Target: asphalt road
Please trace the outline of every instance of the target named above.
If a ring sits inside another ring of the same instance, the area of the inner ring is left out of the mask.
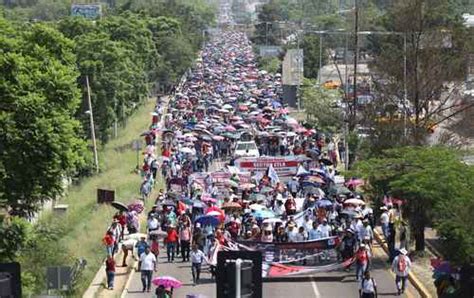
[[[295,277],[263,282],[263,297],[278,298],[335,297],[340,297],[355,298],[359,297],[357,284],[355,280],[354,269],[350,272],[340,271],[325,273],[320,273],[310,276]],[[189,263],[182,263],[179,258],[173,263],[167,263],[165,250],[162,250],[159,258],[158,271],[154,276],[168,275],[172,276],[183,282],[183,287],[174,290],[173,297],[182,298],[192,294],[207,298],[216,297],[216,286],[208,273],[202,274],[201,283],[193,287],[190,267]],[[371,270],[373,278],[375,279],[378,286],[379,297],[416,297],[420,297],[410,284],[406,295],[397,296],[395,287],[393,274],[387,270],[388,266],[385,261],[386,257],[380,247],[375,247],[374,252],[373,265]],[[139,272],[134,272],[132,278],[126,297],[134,298],[145,297],[152,297],[154,293],[154,287],[151,293],[142,292],[142,286]]]

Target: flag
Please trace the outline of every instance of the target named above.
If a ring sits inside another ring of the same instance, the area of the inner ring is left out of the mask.
[[[271,181],[272,185],[274,185],[280,181],[278,176],[275,170],[272,165],[270,165],[267,170],[267,174]]]

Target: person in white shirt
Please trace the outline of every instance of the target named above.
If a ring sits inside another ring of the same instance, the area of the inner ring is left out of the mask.
[[[361,226],[358,231],[358,235],[359,239],[361,242],[368,237],[370,241],[369,243],[371,244],[373,240],[374,236],[373,237],[373,232],[372,228],[369,224],[368,218],[367,220],[366,218],[363,222],[362,228]]]
[[[141,279],[143,287],[142,292],[146,292],[144,291],[150,292],[151,287],[151,283],[153,272],[154,270],[156,273],[156,265],[157,261],[155,255],[150,251],[150,247],[149,246],[145,248],[145,252],[141,254],[140,259],[140,263]]]
[[[383,212],[380,217],[380,221],[382,229],[383,234],[385,239],[388,239],[389,235],[389,215],[388,208],[385,206],[384,206],[380,208]]]
[[[192,272],[193,281],[193,285],[196,285],[199,281],[201,269],[201,266],[203,262],[204,261],[208,262],[208,261],[204,253],[200,250],[198,248],[197,244],[193,244],[192,247],[190,254],[192,266],[191,268]]]
[[[398,295],[404,293],[409,273],[411,269],[411,261],[407,254],[407,249],[403,248],[399,250],[400,254],[395,257],[392,263],[392,270],[396,276],[396,280],[395,280],[398,292]]]
[[[288,233],[287,231],[288,238],[288,242],[297,242],[297,236],[298,232],[296,231],[295,227],[296,226],[292,223],[288,225]]]
[[[159,222],[156,217],[149,217],[147,223],[147,227],[149,234],[152,231],[158,230],[159,228]]]
[[[371,278],[370,273],[369,271],[365,271],[364,276],[365,277],[361,279],[361,281],[359,285],[359,297],[364,298],[373,298],[377,297],[377,288],[375,280]]]
[[[294,242],[304,242],[306,238],[305,233],[306,235],[305,230],[305,229],[302,225],[301,228],[300,226],[297,235],[296,233],[295,239],[296,241]]]
[[[329,226],[326,218],[325,217],[322,221],[322,224],[319,225],[318,228],[320,235],[321,238],[326,238],[330,237],[331,231],[331,227]]]

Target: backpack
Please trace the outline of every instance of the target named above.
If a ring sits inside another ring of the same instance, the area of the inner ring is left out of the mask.
[[[362,279],[362,285],[361,283],[362,286],[362,290],[364,288],[364,284],[366,280],[365,278]],[[373,278],[371,277],[370,279],[372,282],[374,286],[374,290],[375,288],[375,283]]]

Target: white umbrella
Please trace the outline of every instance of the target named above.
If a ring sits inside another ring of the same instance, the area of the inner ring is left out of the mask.
[[[190,154],[194,153],[194,151],[190,148],[184,147],[178,150],[181,151],[179,152]]]
[[[344,204],[359,205],[365,205],[365,202],[362,200],[354,198],[350,199],[348,199],[344,201]]]
[[[253,204],[249,206],[250,209],[256,211],[262,210],[266,209],[266,207],[262,205],[258,204]]]

